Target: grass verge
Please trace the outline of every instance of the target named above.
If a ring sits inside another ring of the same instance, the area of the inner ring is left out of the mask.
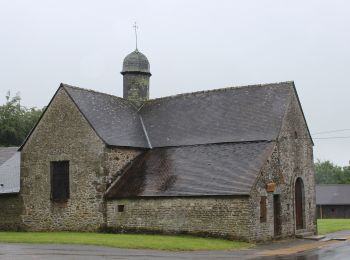
[[[324,234],[338,231],[345,230],[350,230],[350,219],[319,219],[317,220],[318,226],[318,233],[320,234]]]
[[[224,240],[225,239],[204,238],[188,236],[147,235],[135,234],[112,234],[90,233],[66,232],[0,232],[0,242],[13,243],[34,243],[71,244],[92,245],[114,247],[118,248],[149,249],[177,251],[211,250],[225,250],[244,249],[253,246],[253,244],[243,242]]]

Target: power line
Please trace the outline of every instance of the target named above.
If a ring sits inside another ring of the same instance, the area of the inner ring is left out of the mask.
[[[323,134],[332,133],[339,132],[350,131],[350,129],[346,128],[348,129],[340,129],[334,130],[324,131],[320,132],[312,133],[312,135],[316,135]]]
[[[333,137],[314,137],[311,139],[316,139],[320,140],[325,139],[349,139],[350,137],[350,136],[335,136]]]

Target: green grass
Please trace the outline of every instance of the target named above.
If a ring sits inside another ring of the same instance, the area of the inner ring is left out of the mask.
[[[317,224],[318,222],[318,233],[320,234],[324,234],[338,231],[345,230],[350,230],[350,219],[318,219]]]
[[[249,248],[254,245],[245,242],[231,241],[222,239],[206,238],[187,236],[148,235],[134,234],[112,234],[90,233],[66,232],[0,232],[0,242],[13,243],[42,243],[65,244],[71,244],[94,245],[121,248],[146,249],[151,249],[177,251],[211,250],[228,250]]]

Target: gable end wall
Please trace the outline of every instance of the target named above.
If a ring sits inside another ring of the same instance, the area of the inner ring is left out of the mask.
[[[24,211],[21,219],[26,229],[31,230],[96,230],[104,221],[104,206],[103,195],[105,179],[102,161],[104,154],[105,145],[96,134],[71,100],[62,87],[56,95],[22,150],[21,163],[21,196],[24,202]],[[69,160],[70,198],[66,203],[56,203],[50,200],[51,187],[50,182],[50,161]]]
[[[282,126],[278,140],[278,146],[280,157],[281,169],[284,174],[287,191],[290,195],[290,202],[293,219],[295,222],[295,182],[299,177],[303,180],[304,188],[304,208],[303,212],[304,218],[304,228],[301,230],[295,230],[295,224],[290,226],[288,232],[295,234],[306,231],[316,233],[317,231],[316,206],[315,174],[314,171],[313,144],[300,106],[296,94],[293,89],[288,110]]]
[[[296,96],[291,89],[291,95],[288,107],[278,139],[270,157],[266,160],[265,164],[257,181],[252,190],[250,202],[251,203],[252,215],[250,226],[250,236],[251,240],[259,241],[268,240],[275,238],[279,238],[295,236],[299,232],[303,232],[307,231],[316,233],[315,198],[315,187],[313,161],[313,146]],[[294,196],[295,188],[295,182],[298,177],[303,178],[305,194],[304,213],[304,229],[297,231],[295,221],[295,200]],[[281,211],[280,218],[281,224],[280,235],[275,236],[274,231],[274,218],[273,195],[280,195]],[[260,223],[260,200],[261,196],[267,196],[267,222]],[[266,185],[271,182],[275,183],[276,187],[274,192],[267,192]]]

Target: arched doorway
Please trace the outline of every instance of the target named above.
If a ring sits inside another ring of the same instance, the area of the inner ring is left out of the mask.
[[[303,229],[304,227],[304,211],[303,213],[304,205],[304,186],[303,182],[301,178],[297,178],[296,182],[295,183],[295,209],[296,225],[296,229]]]

